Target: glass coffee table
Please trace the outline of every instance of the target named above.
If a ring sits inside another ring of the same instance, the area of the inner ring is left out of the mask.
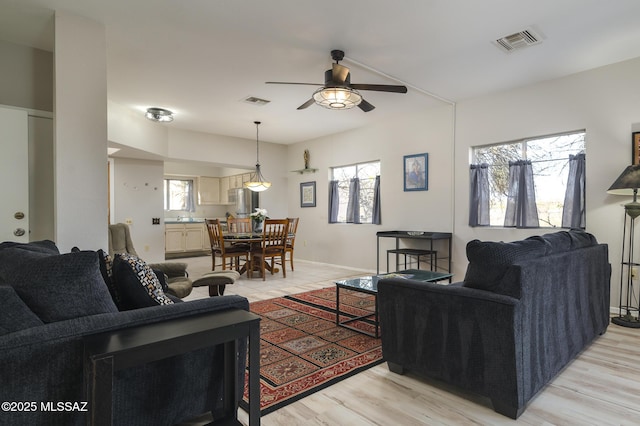
[[[384,278],[395,278],[410,279],[425,282],[435,282],[447,280],[451,283],[451,278],[454,274],[424,270],[410,269],[392,273],[368,276],[336,281],[336,324],[343,327],[377,338],[379,337],[379,325],[377,295],[378,291],[377,287],[378,281]],[[374,295],[375,303],[374,312],[369,314],[355,317],[340,311],[340,289],[347,289],[352,291]],[[375,332],[371,333],[348,324],[360,320],[364,320],[373,316],[373,324],[375,328]],[[340,314],[346,315],[352,317],[346,320],[340,321]]]

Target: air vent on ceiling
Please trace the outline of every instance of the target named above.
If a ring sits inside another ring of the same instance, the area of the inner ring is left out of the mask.
[[[263,99],[251,96],[246,98],[243,101],[250,104],[259,106],[263,106],[269,103],[271,101]]]
[[[530,29],[527,29],[501,38],[495,41],[496,45],[502,50],[506,52],[511,52],[515,50],[519,50],[542,42],[542,38]]]

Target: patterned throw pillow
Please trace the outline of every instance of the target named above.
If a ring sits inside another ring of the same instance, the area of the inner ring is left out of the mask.
[[[135,256],[128,254],[116,254],[113,263],[113,278],[115,281],[117,291],[121,298],[122,308],[126,310],[163,305],[172,304],[173,302],[164,292],[161,284],[153,270],[142,260]]]
[[[98,250],[99,259],[100,263],[100,271],[104,281],[114,302],[119,310],[123,310],[121,297],[113,277],[113,260],[110,255],[102,250]]]

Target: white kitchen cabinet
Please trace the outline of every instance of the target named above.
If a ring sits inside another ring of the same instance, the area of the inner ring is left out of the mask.
[[[220,204],[220,178],[214,177],[200,176],[198,179],[198,204],[203,205],[213,205]]]
[[[221,177],[220,180],[220,203],[223,204],[229,204],[228,192],[230,188],[229,176],[225,177]]]
[[[204,223],[189,223],[187,224],[169,224],[165,225],[165,252],[170,253],[174,253],[196,251],[201,251],[204,249],[208,249],[208,241],[205,245],[204,236]]]
[[[241,179],[238,179],[238,175],[231,175],[233,176],[229,176],[229,183],[230,189],[240,188],[242,184]]]

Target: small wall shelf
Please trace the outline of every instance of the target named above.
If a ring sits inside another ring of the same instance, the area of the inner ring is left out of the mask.
[[[305,169],[294,170],[290,172],[302,174],[307,173],[314,173],[318,171],[318,169],[314,168],[303,168]]]

